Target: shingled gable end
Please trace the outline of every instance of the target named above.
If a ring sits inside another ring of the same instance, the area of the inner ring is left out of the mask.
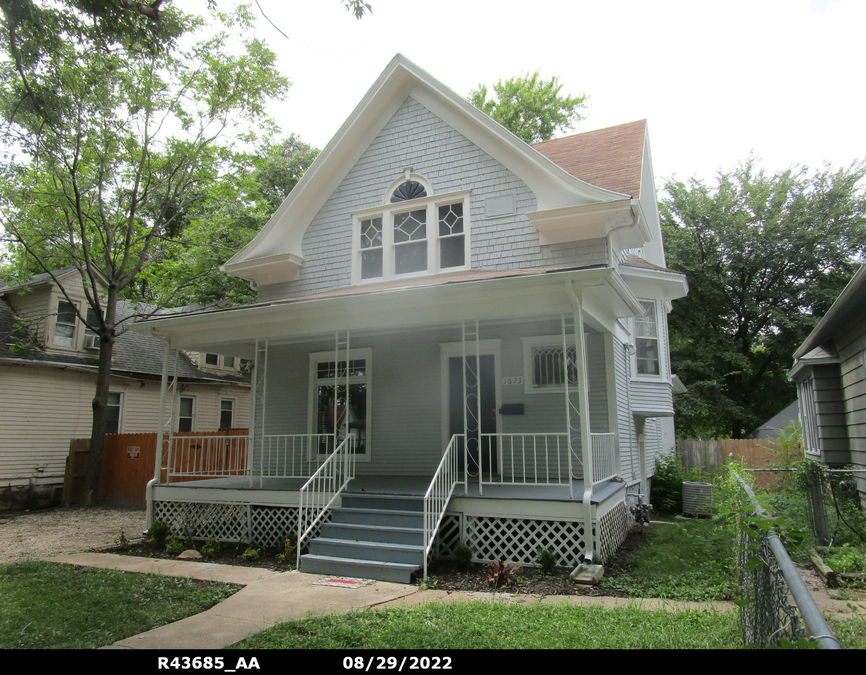
[[[259,235],[227,262],[223,270],[251,281],[259,297],[251,306],[149,320],[135,328],[166,339],[172,348],[212,351],[255,360],[250,453],[225,475],[180,476],[170,457],[150,486],[149,519],[198,522],[201,535],[273,544],[289,530],[298,530],[301,570],[403,581],[424,572],[432,555],[449,555],[463,539],[479,560],[507,559],[533,563],[539,545],[553,549],[562,565],[605,560],[624,538],[634,506],[646,502],[655,457],[672,446],[672,390],[665,321],[670,301],[687,293],[684,277],[665,268],[645,121],[529,146],[401,55],[396,56]]]

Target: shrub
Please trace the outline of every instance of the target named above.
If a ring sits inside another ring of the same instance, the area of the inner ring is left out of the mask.
[[[682,513],[682,484],[685,477],[679,458],[673,453],[656,458],[655,472],[651,484],[651,502],[655,510],[665,513]]]
[[[167,538],[169,534],[169,529],[167,524],[160,520],[155,520],[147,532],[147,540],[154,546],[158,548],[164,547]]]
[[[471,567],[472,554],[472,550],[467,544],[461,541],[455,546],[453,555],[455,562],[459,569],[467,570]]]
[[[254,547],[251,543],[247,548],[241,555],[244,559],[250,561],[254,561],[259,559],[261,555],[261,550]]]
[[[282,552],[277,555],[278,562],[285,565],[292,564],[296,559],[295,542],[298,537],[290,535],[283,539],[284,543],[284,548]]]
[[[173,536],[170,541],[166,544],[165,549],[168,554],[173,555],[177,555],[184,551],[185,549],[184,543],[180,541],[180,540]]]
[[[836,572],[847,573],[862,573],[866,572],[866,548],[859,549],[854,547],[849,544],[843,544],[843,546],[835,550],[824,558],[826,563]]]
[[[130,544],[130,540],[126,536],[122,526],[118,535],[114,541],[117,546],[122,549],[127,548]]]
[[[543,547],[539,547],[537,553],[536,562],[541,569],[543,574],[550,575],[554,572],[557,566],[558,562],[557,558],[554,552],[548,548]]]
[[[221,542],[211,537],[206,540],[206,541],[201,548],[202,555],[208,558],[212,558],[219,554],[221,547]]]
[[[510,579],[510,569],[503,560],[499,560],[498,563],[494,562],[487,565],[487,582],[493,589],[506,585]]]

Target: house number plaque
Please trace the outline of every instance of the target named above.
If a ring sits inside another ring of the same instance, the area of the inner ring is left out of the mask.
[[[523,376],[512,376],[510,377],[502,377],[502,386],[515,385],[523,385]]]

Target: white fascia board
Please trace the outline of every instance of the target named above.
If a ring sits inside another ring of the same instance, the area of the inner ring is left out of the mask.
[[[327,200],[407,97],[411,96],[513,172],[527,184],[536,196],[539,208],[548,209],[598,201],[618,201],[628,196],[592,185],[571,175],[398,53],[392,60],[345,122],[257,236],[225,264],[227,272],[246,260],[287,253],[303,258],[301,243],[309,224]]]
[[[532,225],[538,230],[540,243],[544,245],[587,240],[606,237],[614,230],[638,226],[639,218],[635,217],[630,199],[626,198],[602,203],[598,202],[547,210],[539,210],[526,214]]]
[[[304,258],[290,253],[282,253],[273,255],[255,258],[251,258],[238,262],[228,262],[220,268],[221,271],[243,279],[252,281],[259,285],[265,285],[282,281],[289,281],[297,279]]]
[[[572,310],[571,301],[565,291],[565,282],[573,280],[580,289],[608,289],[601,305],[615,306],[622,291],[616,280],[616,271],[611,268],[592,268],[526,276],[410,288],[382,290],[366,293],[238,308],[185,316],[161,317],[135,323],[129,329],[167,339],[173,348],[220,352],[219,345],[231,345],[232,353],[240,353],[256,340],[267,339],[276,342],[294,342],[332,336],[335,330],[374,331],[391,328],[404,330],[456,323],[464,319],[488,321],[511,320],[553,315]]]
[[[688,294],[688,283],[685,275],[677,272],[669,272],[632,267],[625,265],[621,265],[618,272],[630,288],[640,287],[645,290],[648,286],[658,291],[658,299],[669,301],[684,297]]]

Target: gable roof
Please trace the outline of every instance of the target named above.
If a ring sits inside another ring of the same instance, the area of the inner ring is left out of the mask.
[[[538,212],[593,204],[630,202],[630,195],[593,184],[571,173],[525,142],[399,53],[392,60],[338,132],[326,146],[258,235],[224,265],[223,271],[248,279],[267,278],[267,269],[282,266],[297,268],[303,263],[302,239],[312,220],[393,115],[407,98],[411,97],[520,178],[535,194]]]
[[[74,266],[67,267],[37,274],[22,282],[10,285],[0,280],[0,294],[4,294],[23,289],[31,289],[43,285],[57,283],[55,280],[59,280],[74,273],[78,274],[78,269]],[[108,282],[102,274],[95,270],[98,279],[105,285]]]
[[[636,200],[640,197],[641,176],[646,130],[646,119],[629,123],[533,144],[534,148],[573,175],[597,186],[629,195]]]

